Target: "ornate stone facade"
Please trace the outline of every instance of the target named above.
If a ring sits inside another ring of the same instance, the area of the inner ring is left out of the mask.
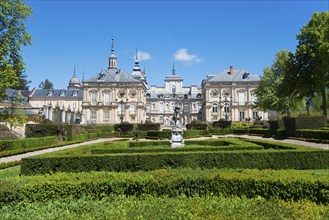
[[[147,118],[153,122],[160,123],[166,126],[170,126],[173,121],[172,117],[176,106],[180,107],[181,111],[181,117],[179,123],[184,124],[190,123],[192,120],[201,119],[202,97],[201,88],[195,85],[188,87],[183,87],[183,78],[176,74],[174,66],[173,65],[172,73],[165,77],[164,83],[164,87],[152,86],[148,89],[146,97],[147,104],[146,105],[146,110]]]
[[[126,73],[117,67],[117,59],[114,53],[113,38],[112,40],[112,50],[109,59],[109,66],[107,70],[103,70],[99,73],[87,80],[83,81],[83,95],[82,110],[84,123],[93,124],[104,124],[111,123],[111,124],[123,122],[138,123],[144,123],[146,118],[145,110],[146,98],[146,89],[147,91],[145,76],[140,72],[138,58],[136,52],[136,57],[135,64],[132,75]]]
[[[259,76],[252,74],[244,70],[234,70],[232,65],[229,70],[224,70],[220,73],[207,75],[207,79],[202,81],[203,109],[203,120],[210,122],[219,120],[220,119],[225,119],[235,121],[239,121],[254,120],[261,117],[262,119],[267,120],[267,113],[253,108],[253,104],[257,98],[253,92],[258,85],[260,78]]]

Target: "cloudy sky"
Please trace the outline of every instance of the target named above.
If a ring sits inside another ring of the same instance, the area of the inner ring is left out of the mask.
[[[253,1],[242,0],[224,1],[219,0],[205,1],[189,1],[185,0],[175,1],[85,1],[26,1],[32,7],[33,13],[27,24],[28,31],[32,36],[33,45],[25,48],[23,54],[26,64],[26,73],[31,81],[30,88],[37,87],[41,81],[48,79],[54,83],[55,88],[66,88],[76,65],[76,74],[81,81],[84,72],[85,80],[108,67],[108,60],[111,50],[111,38],[113,34],[115,41],[115,53],[118,58],[118,66],[127,73],[132,72],[136,50],[138,50],[141,68],[145,69],[149,85],[163,85],[164,76],[170,74],[174,61],[176,72],[184,78],[184,85],[200,85],[202,80],[209,74],[217,73],[231,65],[236,69],[243,69],[262,76],[264,67],[271,65],[276,52],[282,49],[294,51],[296,46],[296,35],[316,11],[321,12],[329,9],[329,4],[327,0]]]

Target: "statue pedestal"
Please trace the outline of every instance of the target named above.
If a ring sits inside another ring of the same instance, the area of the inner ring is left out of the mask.
[[[171,138],[170,142],[171,144],[171,148],[182,147],[184,147],[183,130],[179,127],[173,127],[173,129],[171,131]]]

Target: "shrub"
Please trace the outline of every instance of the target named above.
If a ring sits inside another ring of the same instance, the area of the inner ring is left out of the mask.
[[[58,142],[58,138],[53,136],[49,137],[37,138],[30,138],[11,140],[0,140],[0,151],[5,151],[21,149],[33,148],[39,146],[45,146],[54,144]]]
[[[307,138],[312,138],[322,140],[329,140],[329,130],[317,130],[303,129],[300,129],[296,130],[296,137]]]
[[[210,133],[214,135],[218,135],[229,134],[233,134],[233,129],[227,128],[223,129],[221,128],[212,128],[214,129],[210,129],[209,132]]]
[[[158,123],[147,123],[143,124],[137,124],[136,130],[141,131],[157,130],[160,130],[160,124]]]
[[[21,168],[21,174],[26,175],[31,175],[58,172],[88,172],[92,170],[99,171],[135,171],[142,170],[149,171],[169,167],[173,168],[184,167],[188,167],[195,168],[199,167],[204,169],[217,168],[225,168],[266,169],[294,169],[298,170],[309,169],[329,169],[329,160],[328,162],[329,151],[322,151],[318,150],[312,151],[272,150],[266,151],[258,151],[216,152],[167,152],[124,154],[105,155],[83,156],[47,157],[40,157],[23,158]]]
[[[296,134],[296,129],[314,129],[323,127],[327,126],[327,120],[326,116],[317,116],[315,117],[309,117],[289,118],[284,118],[284,125],[286,132],[288,136],[295,136]]]
[[[115,124],[114,127],[115,131],[122,132],[126,132],[133,131],[134,127],[134,124],[126,123],[123,123],[119,124]]]
[[[148,137],[152,138],[165,139],[169,139],[171,134],[171,131],[169,130],[167,131],[148,131],[147,136]]]
[[[218,120],[220,121],[214,121],[213,124],[213,128],[230,128],[232,125],[232,121]]]
[[[206,130],[208,129],[208,125],[206,124],[186,124],[186,129],[189,130]]]
[[[162,169],[149,172],[121,173],[96,172],[76,174],[78,173],[61,173],[42,176],[22,177],[15,182],[12,180],[0,180],[0,201],[6,204],[16,200],[23,200],[33,202],[37,201],[42,202],[66,197],[77,198],[87,197],[99,200],[105,197],[123,195],[127,197],[147,195],[155,196],[176,197],[182,195],[189,197],[203,196],[237,196],[251,198],[280,199],[290,201],[308,200],[316,203],[325,205],[329,204],[329,197],[328,193],[329,183],[328,176],[299,171],[249,170],[230,170],[206,169],[202,170],[198,169],[172,169],[166,170]]]

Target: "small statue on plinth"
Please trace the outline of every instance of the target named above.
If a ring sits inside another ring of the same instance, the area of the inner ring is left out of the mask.
[[[177,105],[174,110],[174,112],[173,119],[174,123],[173,127],[171,131],[171,141],[170,139],[171,147],[173,148],[178,147],[182,147],[184,146],[183,131],[182,129],[177,122],[178,122],[180,118],[179,115],[179,111],[180,109]]]

